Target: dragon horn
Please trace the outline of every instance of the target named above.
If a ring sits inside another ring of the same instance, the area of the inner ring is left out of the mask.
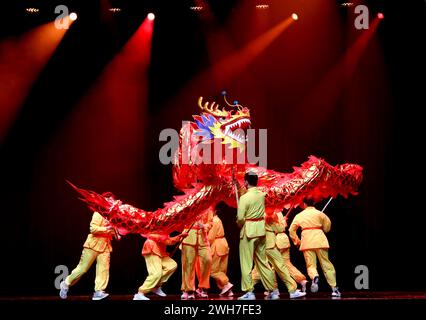
[[[214,110],[215,112],[217,108],[214,109],[215,102],[214,101],[211,105],[211,107],[209,102],[205,102],[203,106],[203,98],[201,95],[198,100],[198,106],[204,111],[206,111],[210,113],[214,113]]]
[[[215,102],[205,102],[203,106],[203,97],[199,97],[198,101],[198,105],[200,109],[208,113],[212,114],[216,116],[220,116],[227,113],[228,112],[224,109],[219,109],[219,104],[218,104]]]
[[[203,106],[203,98],[201,95],[198,100],[198,106],[199,106],[201,110],[209,112],[211,112],[211,109],[209,107],[209,102],[205,102]]]
[[[236,108],[234,107],[237,107],[239,111],[240,109],[241,111],[242,105],[237,102],[238,103],[233,104],[229,103],[227,99],[226,95],[223,95],[225,103],[229,106],[232,107]]]
[[[205,102],[204,105],[204,110],[210,112],[211,110],[209,108],[209,102]]]
[[[219,109],[220,105],[215,102],[213,102],[212,106],[213,112],[219,112],[217,111],[221,112],[225,112],[224,111],[223,109]]]
[[[198,105],[200,108],[200,109],[204,110],[202,103],[203,99],[203,98],[201,95],[198,100]]]

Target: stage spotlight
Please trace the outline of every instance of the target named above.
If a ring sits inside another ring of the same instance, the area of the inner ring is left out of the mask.
[[[26,12],[31,13],[38,13],[39,11],[39,9],[37,8],[26,8]]]
[[[121,8],[109,8],[108,10],[111,12],[115,13],[120,12],[121,12]]]
[[[148,20],[153,21],[155,19],[155,15],[153,13],[149,13],[147,16]]]
[[[378,19],[383,19],[384,18],[384,14],[382,13],[378,13],[377,15]]]
[[[291,16],[293,20],[296,20],[294,21],[298,20],[298,15],[295,13],[294,12]]]
[[[269,9],[269,5],[267,4],[258,4],[257,6],[256,4],[256,9],[263,10]]]
[[[205,8],[202,6],[192,6],[191,5],[190,10],[195,11],[201,11]]]
[[[73,21],[77,20],[77,16],[78,17],[76,13],[75,12],[71,12],[73,13],[70,13],[69,17],[71,21]]]

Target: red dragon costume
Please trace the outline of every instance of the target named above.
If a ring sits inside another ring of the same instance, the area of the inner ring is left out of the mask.
[[[199,98],[198,104],[202,114],[193,116],[194,121],[184,123],[180,131],[179,146],[174,158],[173,176],[174,186],[184,194],[173,197],[174,199],[155,211],[145,211],[118,200],[110,193],[99,194],[95,192],[79,188],[71,184],[79,193],[90,209],[98,212],[112,223],[121,234],[134,233],[147,235],[153,232],[167,235],[174,231],[181,231],[197,219],[209,207],[223,201],[236,208],[236,181],[242,186],[244,174],[249,170],[256,172],[259,178],[258,188],[266,193],[265,201],[267,214],[284,208],[297,207],[303,200],[308,198],[318,201],[328,197],[355,195],[362,180],[362,167],[355,164],[345,164],[332,166],[322,159],[312,156],[299,167],[294,167],[293,173],[281,173],[245,162],[241,163],[230,162],[223,151],[231,150],[235,156],[245,152],[247,143],[246,134],[251,125],[250,110],[236,102],[229,104],[224,93],[227,108],[221,108],[215,103],[203,102],[203,97]],[[201,157],[205,160],[205,149],[200,148],[208,145],[222,148],[222,153],[212,152],[211,161],[199,161]]]

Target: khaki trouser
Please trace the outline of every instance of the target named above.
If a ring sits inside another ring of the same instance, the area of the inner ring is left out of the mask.
[[[253,283],[253,286],[257,285],[261,279],[258,271],[255,265],[254,267],[251,274]],[[271,268],[274,274],[274,287],[277,288],[278,288],[278,285],[275,272],[272,266],[270,265]]]
[[[86,273],[89,269],[96,259],[96,270],[95,287],[95,291],[102,291],[106,289],[109,279],[110,257],[110,251],[108,250],[104,252],[98,252],[88,248],[83,248],[83,249],[79,264],[65,280],[65,283],[70,286],[72,286],[79,281],[82,275]]]
[[[286,286],[289,292],[294,292],[297,288],[297,284],[290,275],[290,274],[280,253],[278,249],[275,247],[273,248],[266,249],[266,253],[268,260],[272,266],[273,269]],[[252,277],[255,282],[258,281],[259,275],[257,268],[253,268]],[[275,282],[276,284],[276,277]]]
[[[203,289],[209,289],[210,285],[209,281],[212,263],[211,251],[209,246],[195,246],[183,244],[182,247],[182,253],[181,257],[182,265],[182,281],[181,290],[186,292],[189,291],[195,291],[195,271],[196,263],[199,263],[199,282],[198,286]]]
[[[168,256],[162,257],[154,254],[150,254],[144,256],[147,268],[148,275],[143,284],[139,287],[138,291],[145,294],[156,288],[160,287],[164,283],[167,281],[177,268],[177,263],[173,259]]]
[[[212,258],[212,262],[211,277],[216,280],[217,286],[222,290],[224,286],[229,283],[229,279],[226,274],[227,273],[228,259],[228,254],[222,256],[218,256],[216,253]]]
[[[240,240],[239,247],[240,263],[242,276],[241,283],[241,287],[243,292],[253,291],[254,287],[251,275],[254,263],[259,272],[261,280],[265,288],[269,291],[275,290],[276,286],[274,283],[274,274],[269,264],[266,256],[265,241],[265,236],[248,239],[245,234],[244,237]]]
[[[293,265],[290,259],[290,248],[285,248],[287,249],[283,249],[280,251],[283,258],[285,264],[289,272],[291,277],[298,283],[303,283],[301,282],[306,281],[306,277]]]
[[[313,249],[311,250],[307,250],[303,251],[304,256],[309,277],[313,280],[315,276],[318,276],[317,265],[317,256],[324,274],[328,283],[332,288],[336,286],[336,274],[335,269],[333,265],[330,261],[328,257],[328,249]]]

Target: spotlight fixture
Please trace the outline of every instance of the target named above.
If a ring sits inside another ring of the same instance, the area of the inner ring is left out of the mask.
[[[258,4],[257,6],[256,4],[256,9],[260,10],[264,10],[269,9],[269,5],[267,4]]]
[[[29,8],[26,8],[26,12],[31,13],[38,13],[40,10],[38,8],[34,8],[33,7]]]
[[[109,11],[114,13],[121,12],[121,8],[115,7],[114,8],[110,8],[108,9]]]
[[[355,4],[352,2],[344,2],[346,3],[342,3],[341,6],[344,7],[351,7]]]
[[[147,16],[148,20],[153,21],[155,19],[155,15],[153,13],[149,13]]]
[[[293,13],[291,16],[293,20],[296,20],[294,21],[298,20],[299,17],[298,16],[296,13]]]
[[[77,20],[78,17],[76,13],[75,12],[71,12],[73,13],[70,13],[69,17],[71,21],[73,21]]]
[[[201,11],[205,8],[202,6],[192,6],[191,5],[190,10],[195,11]]]
[[[378,19],[381,19],[379,20],[384,19],[384,14],[382,13],[378,13],[377,15]]]

